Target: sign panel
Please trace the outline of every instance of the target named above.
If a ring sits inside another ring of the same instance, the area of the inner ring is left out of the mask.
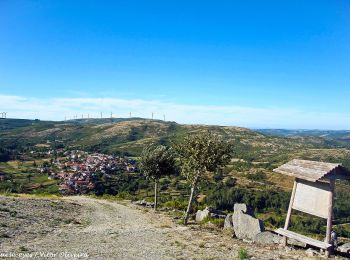
[[[328,215],[329,201],[329,197],[331,192],[329,184],[325,183],[315,183],[306,181],[302,181],[297,183],[295,195],[293,203],[293,209],[313,215],[327,219]]]

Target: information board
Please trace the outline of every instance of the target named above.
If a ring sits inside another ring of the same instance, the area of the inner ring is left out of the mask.
[[[297,183],[297,185],[293,205],[293,209],[313,215],[327,219],[328,215],[328,210],[330,202],[329,200],[331,191],[328,183],[320,183],[316,182],[316,183],[306,181],[302,181]]]

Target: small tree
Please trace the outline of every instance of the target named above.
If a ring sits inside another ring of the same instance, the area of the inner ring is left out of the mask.
[[[181,163],[182,173],[188,180],[191,185],[191,192],[186,212],[184,218],[184,224],[186,225],[188,221],[189,215],[192,205],[195,190],[200,179],[208,172],[213,173],[221,166],[225,165],[231,159],[231,147],[228,142],[224,142],[221,137],[208,131],[195,134],[191,134],[184,138],[183,142],[173,145],[179,157]]]
[[[159,179],[163,176],[174,174],[176,171],[176,167],[174,155],[171,148],[168,148],[162,145],[157,146],[151,145],[144,149],[141,156],[140,167],[142,172],[149,178],[154,180],[154,210],[157,210],[158,198],[158,187]]]

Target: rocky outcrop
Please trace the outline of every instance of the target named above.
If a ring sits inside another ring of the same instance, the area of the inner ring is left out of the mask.
[[[203,210],[198,210],[196,214],[196,219],[195,217],[196,222],[200,222],[209,217],[212,218],[225,218],[227,214],[221,211],[212,209],[208,207],[207,207]]]
[[[233,229],[233,223],[232,218],[233,214],[231,213],[229,213],[226,217],[224,223],[224,229]]]
[[[347,254],[349,257],[350,255],[350,243],[346,243],[342,245],[337,248],[337,252],[338,250],[339,252]]]
[[[209,213],[210,213],[208,208],[203,209],[205,210],[198,210],[196,214],[195,220],[196,222],[200,222],[209,217]]]
[[[253,242],[263,245],[267,245],[278,244],[282,243],[283,237],[280,236],[269,231],[265,231],[260,233],[259,233],[254,237]]]
[[[266,245],[281,244],[283,241],[283,236],[279,236],[279,235],[274,233],[270,231],[266,231],[259,233],[254,237],[253,242],[254,242],[261,245]],[[288,245],[291,245],[306,248],[307,246],[305,243],[298,241],[294,239],[288,238]]]
[[[144,200],[141,200],[133,202],[135,204],[141,206],[153,208],[154,207],[154,203],[152,202],[148,202]]]
[[[232,219],[234,232],[235,232],[236,237],[240,239],[245,239],[253,241],[257,234],[258,234],[264,231],[264,227],[262,221],[254,217],[252,210],[248,208],[246,204],[235,204],[234,207],[234,211]]]

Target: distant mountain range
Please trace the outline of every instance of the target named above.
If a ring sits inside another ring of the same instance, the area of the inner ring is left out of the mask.
[[[95,151],[108,153],[123,154],[131,156],[138,156],[146,145],[151,143],[168,144],[181,139],[186,134],[200,131],[209,130],[221,135],[227,140],[232,141],[235,146],[237,157],[249,160],[276,161],[276,157],[285,158],[310,149],[348,148],[350,143],[350,131],[291,130],[275,129],[267,129],[251,130],[246,128],[209,125],[186,125],[173,122],[140,118],[106,118],[102,119],[82,119],[63,121],[48,121],[17,119],[0,119],[0,147],[7,149],[24,149],[41,144],[49,144],[53,147],[62,147],[70,149],[82,149],[88,151]]]
[[[349,143],[350,145],[350,130],[307,130],[299,129],[295,130],[281,129],[257,129],[256,131],[263,134],[272,136],[291,137],[320,137],[328,140],[332,140],[340,142]]]

